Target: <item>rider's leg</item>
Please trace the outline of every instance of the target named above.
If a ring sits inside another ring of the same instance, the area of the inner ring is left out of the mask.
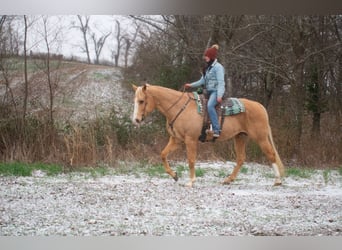
[[[217,137],[220,133],[220,125],[218,119],[217,113],[215,107],[218,104],[217,99],[217,92],[215,91],[210,93],[209,92],[210,96],[208,102],[208,106],[207,104],[209,117],[213,126],[214,136],[217,135]]]

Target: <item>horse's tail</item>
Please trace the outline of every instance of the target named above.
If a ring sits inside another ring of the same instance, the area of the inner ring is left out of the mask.
[[[269,128],[269,135],[268,133],[269,140],[272,146],[275,153],[276,163],[279,169],[279,172],[282,177],[285,175],[285,169],[283,164],[280,158],[274,143],[272,133],[270,125]]]

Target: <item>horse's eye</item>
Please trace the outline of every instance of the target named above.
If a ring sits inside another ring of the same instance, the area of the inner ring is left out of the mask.
[[[138,102],[141,106],[144,102],[144,100],[139,100]]]

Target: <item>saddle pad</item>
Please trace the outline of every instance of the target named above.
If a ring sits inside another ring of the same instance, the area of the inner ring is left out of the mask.
[[[240,113],[245,112],[245,107],[243,103],[237,98],[228,98],[224,100],[220,107],[217,108],[219,114],[221,114],[221,110],[224,109],[225,111],[224,113],[226,117],[227,116],[235,115]],[[196,101],[197,106],[197,110],[199,114],[203,114],[203,103],[204,97],[203,95],[199,95],[197,92],[193,92],[195,101]]]
[[[193,92],[194,98],[197,105],[197,111],[199,114],[203,114],[203,98],[200,98],[204,96],[203,95],[199,95],[197,92]]]
[[[225,114],[226,116],[235,115],[240,113],[245,112],[245,107],[243,103],[237,98],[229,98],[226,100],[228,101],[223,103],[223,106],[221,106],[221,109],[225,109]]]

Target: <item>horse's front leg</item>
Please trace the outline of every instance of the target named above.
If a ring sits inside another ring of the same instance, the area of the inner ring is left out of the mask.
[[[178,178],[177,173],[172,170],[167,160],[167,157],[170,152],[174,151],[180,146],[180,142],[175,138],[171,136],[167,145],[163,150],[161,153],[161,156],[166,173],[167,173],[176,181],[178,181]]]
[[[197,154],[197,146],[198,144],[197,140],[189,139],[185,141],[187,153],[188,162],[189,166],[190,174],[190,181],[185,186],[192,187],[196,179],[195,169],[195,165]]]

